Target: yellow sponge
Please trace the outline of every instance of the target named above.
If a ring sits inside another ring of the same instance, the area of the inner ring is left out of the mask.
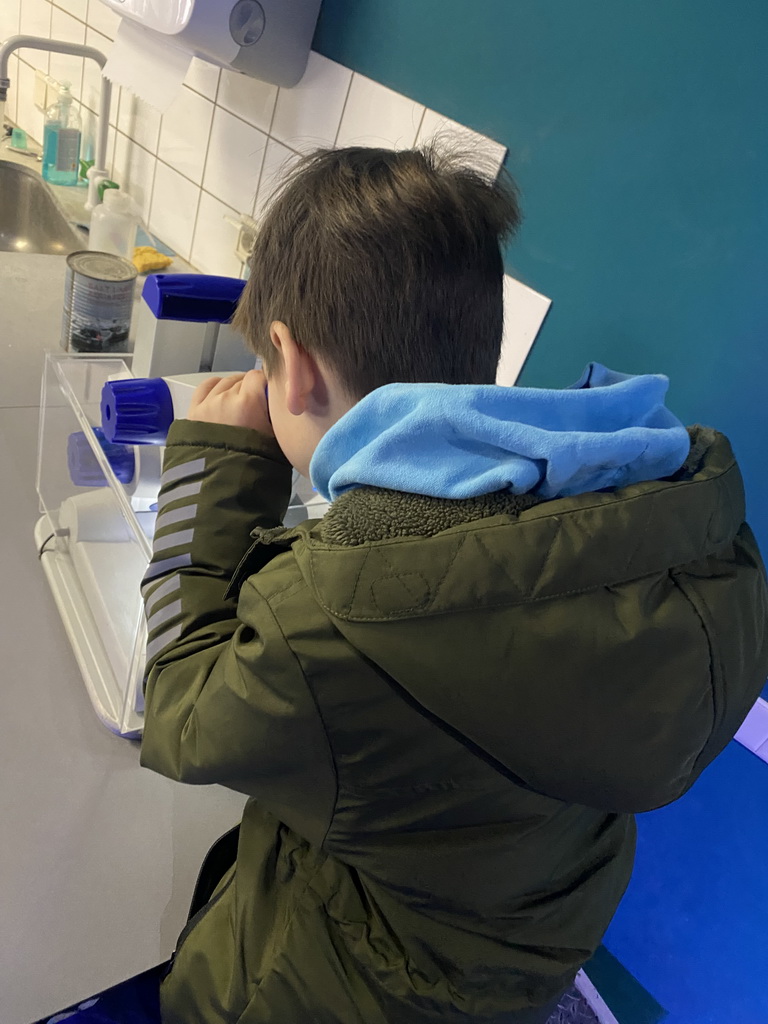
[[[144,274],[164,269],[172,263],[173,259],[150,246],[135,247],[132,261],[139,273]]]

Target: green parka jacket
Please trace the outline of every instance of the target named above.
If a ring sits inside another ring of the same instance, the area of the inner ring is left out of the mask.
[[[635,813],[679,798],[734,735],[768,675],[768,604],[764,569],[745,515],[741,476],[726,438],[695,427],[691,457],[676,478],[547,502],[499,494],[459,502],[364,488],[345,493],[321,521],[281,529],[292,475],[275,442],[247,429],[179,421],[169,435],[153,557],[144,586],[149,632],[143,765],[185,783],[219,783],[248,794],[235,866],[185,933],[161,994],[165,1024],[404,1024],[517,1021],[516,1011],[543,1004],[563,990],[600,941],[631,875]]]

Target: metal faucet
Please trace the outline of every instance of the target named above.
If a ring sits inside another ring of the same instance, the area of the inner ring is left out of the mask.
[[[21,48],[30,48],[94,59],[103,70],[107,57],[99,50],[90,46],[28,35],[15,35],[0,44],[0,108],[4,105],[10,85],[8,74],[8,65],[11,54]],[[95,159],[94,166],[88,170],[88,193],[86,209],[90,211],[99,204],[98,187],[101,182],[109,177],[106,165],[107,142],[112,86],[111,81],[102,75]]]

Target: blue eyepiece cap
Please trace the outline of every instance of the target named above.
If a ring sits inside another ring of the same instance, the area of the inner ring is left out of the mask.
[[[107,441],[125,444],[165,444],[168,430],[174,418],[173,404],[170,390],[163,378],[130,378],[122,380],[108,381],[102,389],[101,405],[102,428]]]
[[[142,293],[142,298],[156,318],[190,322],[230,322],[246,282],[240,279],[221,276],[189,274],[156,274],[147,276]]]

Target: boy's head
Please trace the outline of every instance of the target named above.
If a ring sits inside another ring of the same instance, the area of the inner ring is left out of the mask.
[[[451,155],[432,148],[401,151],[356,147],[319,151],[301,160],[275,194],[260,226],[250,263],[251,272],[233,323],[262,360],[269,382],[270,413],[278,441],[293,465],[306,474],[312,453],[325,431],[359,399],[380,386],[394,382],[494,383],[503,330],[501,242],[518,228],[520,216],[515,187],[507,177],[493,183]]]

